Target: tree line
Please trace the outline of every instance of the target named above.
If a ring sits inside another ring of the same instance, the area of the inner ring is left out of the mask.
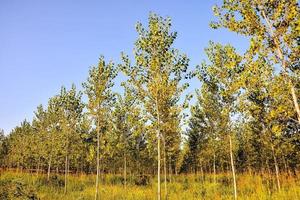
[[[90,68],[88,78],[83,84],[83,90],[79,91],[74,85],[69,89],[62,87],[59,93],[49,99],[47,105],[39,105],[31,122],[25,120],[5,136],[2,130],[0,137],[0,163],[2,167],[22,169],[35,169],[36,173],[47,172],[49,178],[51,171],[63,172],[65,176],[65,194],[67,190],[68,172],[96,173],[95,199],[99,198],[99,177],[101,173],[122,173],[126,184],[127,174],[134,175],[150,174],[157,175],[158,182],[157,187],[158,199],[161,198],[161,179],[163,179],[164,194],[167,198],[167,183],[175,173],[197,173],[195,174],[230,172],[232,177],[234,197],[237,198],[236,172],[275,174],[277,181],[277,186],[280,191],[279,173],[285,173],[296,176],[300,161],[300,112],[299,108],[300,82],[300,9],[297,1],[224,0],[222,5],[213,8],[217,21],[210,23],[211,27],[216,29],[225,28],[247,38],[250,42],[245,53],[240,53],[230,44],[224,45],[210,41],[205,51],[207,59],[194,68],[189,65],[189,58],[173,46],[177,33],[172,30],[171,19],[150,13],[148,26],[137,23],[136,28],[138,36],[134,46],[133,59],[125,53],[121,53],[121,62],[116,64],[100,56],[98,64]],[[185,95],[191,79],[197,79],[201,83],[199,88],[192,94]],[[121,73],[126,76],[125,81],[121,83],[122,92],[114,91],[115,78]],[[191,97],[197,101],[190,106]]]

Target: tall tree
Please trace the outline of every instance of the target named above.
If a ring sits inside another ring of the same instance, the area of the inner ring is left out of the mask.
[[[229,45],[224,46],[210,42],[210,46],[206,49],[206,53],[208,57],[209,63],[205,63],[200,67],[198,75],[199,75],[199,78],[206,82],[210,82],[216,89],[215,96],[221,108],[219,116],[221,118],[221,122],[218,129],[221,130],[221,134],[217,134],[223,139],[228,139],[229,145],[229,153],[232,172],[233,183],[234,191],[234,198],[237,199],[237,190],[235,168],[233,150],[233,138],[235,131],[234,122],[234,118],[237,114],[236,109],[237,100],[237,96],[239,93],[240,86],[239,81],[239,74],[241,70],[242,66],[241,65],[242,57],[238,55],[233,47]]]
[[[3,167],[4,169],[5,165],[5,160],[7,157],[8,150],[7,145],[8,145],[7,142],[7,136],[5,136],[4,131],[3,129],[0,129],[0,167]]]
[[[178,104],[179,96],[188,85],[181,85],[180,83],[187,69],[188,64],[188,60],[186,56],[179,53],[180,52],[172,47],[172,46],[177,36],[177,32],[171,32],[171,22],[170,18],[163,18],[154,14],[150,14],[148,28],[143,27],[141,23],[138,23],[136,27],[139,37],[135,44],[135,64],[131,66],[128,56],[123,56],[124,66],[124,71],[129,77],[129,82],[134,87],[137,92],[137,96],[145,109],[152,130],[156,129],[157,153],[157,164],[158,186],[157,191],[158,199],[161,199],[161,138],[165,135],[164,142],[167,136],[165,130],[167,125],[166,121],[169,119],[168,115],[170,115],[178,109]],[[167,198],[167,189],[165,183],[165,195]]]
[[[83,85],[88,98],[88,102],[87,106],[89,115],[92,117],[94,125],[96,126],[97,138],[97,153],[96,160],[97,164],[96,187],[95,196],[95,200],[99,199],[99,184],[100,162],[100,142],[102,134],[104,134],[109,112],[112,106],[112,102],[113,102],[115,98],[113,93],[112,88],[114,84],[113,81],[117,74],[117,70],[112,62],[106,63],[102,55],[99,59],[98,66],[92,67],[89,71],[89,76],[87,80]]]
[[[76,149],[80,144],[80,134],[78,130],[79,125],[82,115],[82,111],[84,106],[81,99],[82,95],[81,92],[77,92],[74,84],[72,84],[71,90],[67,90],[64,86],[61,89],[60,95],[58,96],[59,100],[59,110],[60,128],[62,136],[64,142],[63,147],[63,153],[65,156],[65,193],[67,193],[68,176],[70,165],[70,158],[76,153]]]
[[[41,161],[47,157],[49,155],[53,155],[48,152],[48,153],[44,150],[48,149],[46,150],[52,149],[51,147],[47,148],[45,148],[45,143],[47,142],[47,138],[46,136],[48,128],[47,119],[48,115],[46,110],[44,109],[42,105],[39,105],[34,113],[35,115],[33,119],[32,124],[35,134],[35,140],[36,144],[32,146],[33,152],[36,154],[37,158],[37,162],[36,171],[37,175],[38,175],[41,165]],[[48,179],[49,181],[50,173],[50,167],[48,167]],[[51,162],[49,162],[49,165],[51,165]]]
[[[255,60],[257,54],[262,54],[272,62],[274,67],[280,65],[282,73],[284,74],[285,80],[288,84],[298,122],[300,123],[300,114],[299,101],[297,97],[298,93],[297,74],[299,75],[299,58],[300,50],[299,46],[300,24],[300,8],[297,0],[254,0],[250,1],[246,0],[224,0],[221,7],[214,7],[214,11],[219,20],[220,21],[212,23],[212,27],[216,28],[223,27],[250,38],[250,47],[248,51],[248,56]]]

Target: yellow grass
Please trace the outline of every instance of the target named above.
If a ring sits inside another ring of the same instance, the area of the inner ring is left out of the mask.
[[[24,193],[35,193],[42,200],[87,200],[94,199],[95,187],[94,189],[95,175],[70,175],[69,180],[68,193],[64,195],[63,176],[58,176],[57,179],[51,179],[50,184],[47,180],[45,175],[36,176],[36,174],[9,172],[3,172],[0,177],[0,192],[4,193],[6,189],[13,193],[16,187],[12,186],[8,187],[5,183],[10,182],[10,185],[21,183]],[[231,178],[229,174],[218,174],[216,183],[213,182],[213,175],[207,174],[203,177],[200,175],[183,175],[173,176],[171,180],[168,184],[168,200],[179,200],[208,199],[220,200],[233,199],[232,192],[233,194]],[[277,190],[275,177],[268,175],[258,175],[240,174],[237,177],[238,193],[238,199],[253,200],[267,199],[270,200],[295,200],[300,199],[300,179],[284,175],[281,175],[281,182],[282,186],[281,191]],[[136,186],[133,181],[128,180],[129,184],[125,188],[121,181],[114,181],[116,176],[121,177],[117,175],[105,175],[100,185],[100,197],[104,200],[151,200],[156,199],[156,186],[155,177],[150,178],[150,184],[146,186]],[[27,199],[23,197],[9,197],[12,199]],[[162,190],[162,195],[164,198],[164,190]],[[55,182],[60,180],[60,185]]]

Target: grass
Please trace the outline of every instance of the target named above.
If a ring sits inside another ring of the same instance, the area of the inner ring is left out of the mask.
[[[62,200],[90,200],[94,199],[95,187],[94,189],[95,176],[91,175],[69,175],[68,193],[64,195],[64,181],[63,176],[52,175],[49,182],[45,175],[36,176],[36,174],[9,172],[5,172],[0,175],[0,200],[13,199],[20,199]],[[224,174],[218,174],[216,183],[214,183],[213,175],[207,174],[205,176],[183,175],[173,176],[171,180],[168,184],[168,200],[177,200],[210,199],[219,200],[233,199],[232,192],[232,185],[230,175]],[[281,177],[281,182],[282,186],[280,191],[277,190],[275,177],[268,175],[257,175],[239,174],[237,178],[238,192],[238,199],[253,200],[293,200],[300,199],[300,179],[283,175]],[[124,187],[122,177],[117,175],[105,175],[100,186],[100,198],[106,200],[151,200],[156,199],[156,191],[157,185],[154,177],[150,178],[150,183],[145,186],[137,186],[135,178],[129,178],[127,188]],[[165,191],[162,190],[162,197]]]

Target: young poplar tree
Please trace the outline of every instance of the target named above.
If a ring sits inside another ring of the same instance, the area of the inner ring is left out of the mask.
[[[6,144],[7,138],[4,133],[4,130],[0,128],[0,167],[3,168],[5,167],[5,158],[7,158],[7,154],[6,149],[7,151]]]
[[[106,121],[113,102],[115,98],[113,93],[112,88],[114,84],[113,81],[117,74],[117,70],[112,62],[106,63],[102,55],[99,59],[98,65],[93,67],[89,71],[89,75],[87,81],[83,85],[86,94],[88,98],[88,102],[87,106],[88,112],[91,117],[96,128],[97,136],[97,153],[96,157],[97,167],[96,183],[95,200],[99,199],[100,195],[99,194],[99,184],[100,162],[100,143],[101,138],[104,133],[104,129],[106,125]]]
[[[63,147],[62,152],[65,157],[65,185],[64,192],[66,195],[67,191],[68,179],[68,175],[70,167],[70,160],[71,156],[75,153],[76,146],[79,145],[80,136],[78,132],[78,126],[82,115],[82,111],[84,106],[81,100],[82,95],[81,92],[77,92],[74,83],[70,90],[66,90],[66,88],[62,86],[60,94],[57,97],[56,101],[58,104],[57,116],[59,120],[58,126],[59,126],[61,133],[61,138],[63,143],[62,146]]]
[[[241,65],[242,57],[236,53],[234,48],[229,45],[224,46],[210,42],[210,46],[206,49],[206,53],[208,57],[209,63],[205,63],[201,66],[200,70],[201,76],[213,82],[216,89],[216,95],[219,102],[218,102],[221,107],[220,113],[221,123],[218,129],[222,130],[220,135],[227,136],[224,139],[228,138],[229,146],[229,153],[232,173],[234,192],[234,198],[237,199],[237,192],[236,177],[234,161],[233,148],[233,143],[234,123],[233,118],[236,113],[237,95],[239,91],[240,86],[239,75],[238,75],[241,70]]]
[[[41,132],[41,138],[44,138],[44,143],[43,147],[44,147],[43,153],[47,155],[44,156],[47,158],[48,164],[47,174],[48,174],[47,178],[49,182],[51,168],[55,160],[58,159],[58,155],[63,151],[62,143],[63,141],[61,137],[60,124],[60,119],[61,115],[60,108],[61,110],[59,97],[57,94],[49,99],[46,113],[46,117],[44,120],[45,125],[46,129],[45,130]]]
[[[204,162],[209,163],[213,163],[214,184],[216,181],[216,167],[217,159],[221,153],[225,151],[224,145],[222,145],[221,135],[222,129],[222,118],[219,116],[222,110],[222,106],[220,100],[219,89],[214,79],[209,79],[209,77],[205,77],[205,73],[200,72],[197,77],[202,81],[201,90],[196,90],[196,96],[197,100],[196,105],[191,108],[191,116],[189,124],[189,128],[187,132],[188,140],[188,144],[194,164],[195,171],[197,174],[197,167],[200,163],[200,169],[202,169]],[[202,160],[199,159],[202,157]],[[223,147],[223,149],[219,148]]]
[[[25,120],[21,122],[20,126],[15,127],[10,134],[8,138],[9,140],[8,161],[11,167],[17,168],[17,170],[21,170],[26,167],[28,163],[26,159],[28,158],[28,150],[30,150],[30,147],[28,139],[32,133],[32,127],[30,123],[26,120]]]
[[[38,109],[34,112],[35,114],[34,118],[32,122],[32,126],[35,133],[35,138],[36,146],[35,144],[32,148],[37,157],[36,173],[38,176],[40,168],[41,164],[41,159],[45,158],[46,157],[45,148],[43,148],[44,143],[45,139],[45,135],[47,127],[47,111],[45,110],[44,109],[42,105],[40,105],[36,108]]]
[[[140,120],[138,117],[139,115],[136,103],[137,103],[136,98],[132,89],[124,83],[122,83],[124,90],[124,96],[118,95],[117,100],[115,104],[114,111],[112,114],[113,122],[113,132],[118,135],[114,138],[118,140],[112,143],[112,148],[116,149],[116,146],[121,155],[123,162],[123,167],[124,183],[125,189],[127,184],[127,167],[130,156],[130,150],[135,148],[131,146],[135,135],[135,131],[134,131],[139,124],[136,120]]]
[[[299,45],[300,25],[300,8],[297,0],[286,0],[282,1],[264,0],[224,0],[221,7],[214,7],[215,15],[219,18],[219,22],[212,23],[213,28],[225,27],[232,31],[250,38],[250,47],[247,53],[250,59],[255,59],[258,54],[262,55],[272,63],[274,68],[279,65],[281,66],[281,70],[285,77],[285,80],[288,84],[298,122],[300,123],[300,110],[297,95],[300,95],[295,86],[297,83],[297,73],[299,73],[299,58],[300,50]]]
[[[138,23],[136,27],[138,34],[138,38],[135,44],[135,63],[132,67],[128,57],[123,56],[124,66],[124,71],[129,77],[129,84],[131,84],[137,92],[137,97],[141,102],[147,114],[148,119],[151,124],[152,129],[156,129],[157,151],[157,164],[158,186],[157,191],[158,199],[161,200],[161,180],[160,176],[161,172],[161,138],[166,134],[163,132],[166,125],[166,115],[171,114],[171,110],[178,105],[179,96],[186,87],[188,85],[179,85],[187,68],[188,64],[188,60],[186,56],[180,54],[178,50],[173,48],[172,46],[177,36],[177,32],[171,32],[171,22],[170,18],[163,18],[154,14],[150,14],[148,28],[143,27],[141,23]],[[167,196],[167,189],[165,183],[165,196]]]
[[[267,157],[266,155],[268,151],[265,145],[266,139],[265,135],[266,131],[266,127],[268,126],[267,118],[270,113],[269,111],[273,106],[271,91],[271,85],[274,84],[274,72],[272,66],[266,61],[262,55],[256,60],[251,62],[249,61],[245,63],[248,66],[244,68],[240,75],[240,81],[243,92],[239,97],[239,101],[238,108],[244,119],[244,133],[243,137],[244,143],[244,150],[245,158],[241,164],[241,165],[247,166],[249,172],[252,168],[261,170],[265,165]]]

